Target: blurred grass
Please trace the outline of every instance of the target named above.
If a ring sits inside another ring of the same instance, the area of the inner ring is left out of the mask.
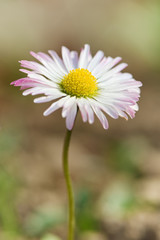
[[[8,173],[2,168],[0,170],[0,220],[4,230],[5,231],[12,234],[18,234],[20,230],[19,226],[18,215],[16,211],[16,196],[18,188],[18,182],[16,182],[15,177]]]
[[[109,162],[110,165],[115,171],[124,173],[128,175],[128,177],[135,178],[141,177],[142,176],[141,167],[140,169],[141,159],[141,154],[143,150],[141,146],[142,146],[142,142],[141,142],[138,137],[137,139],[133,139],[129,140],[130,139],[125,140],[117,141],[119,140],[114,140],[110,141],[108,150],[109,150],[110,161]]]
[[[20,228],[20,224],[17,209],[16,202],[20,184],[18,177],[16,177],[14,169],[15,163],[12,163],[12,158],[18,149],[21,141],[22,139],[22,133],[19,132],[20,129],[17,131],[16,127],[13,127],[6,124],[7,125],[2,127],[0,131],[0,186],[0,221],[4,231],[9,234],[12,238],[12,240],[16,236],[21,232]]]
[[[76,218],[77,228],[79,232],[88,231],[94,231],[99,230],[99,225],[98,220],[96,217],[95,210],[93,193],[88,189],[83,187],[83,188],[78,191],[76,195]]]
[[[103,216],[123,219],[123,218],[129,216],[127,215],[132,215],[133,212],[138,210],[139,207],[142,207],[140,203],[141,203],[139,199],[137,199],[137,197],[135,193],[135,190],[132,185],[124,181],[120,180],[118,182],[114,182],[103,192],[101,197],[100,200],[100,211]]]
[[[2,162],[7,161],[11,161],[10,156],[11,158],[12,154],[16,152],[16,150],[18,150],[22,137],[21,127],[13,126],[12,127],[11,123],[9,124],[4,125],[6,126],[1,127],[0,132],[0,154],[1,158],[0,162],[2,165]]]
[[[56,236],[51,234],[48,234],[44,236],[41,240],[62,240],[60,238]]]
[[[58,225],[60,225],[65,222],[65,218],[63,209],[59,209],[55,206],[51,207],[47,206],[49,207],[41,207],[30,214],[28,216],[25,222],[24,228],[27,235],[27,236],[34,237],[41,236],[45,234],[52,229],[53,229]],[[51,235],[47,236],[44,239],[54,239],[52,235],[52,238],[49,236]],[[56,240],[56,236],[55,239]]]

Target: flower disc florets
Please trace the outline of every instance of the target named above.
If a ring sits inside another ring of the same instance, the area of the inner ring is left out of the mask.
[[[98,90],[96,78],[91,74],[91,72],[86,69],[81,68],[83,69],[77,68],[79,69],[74,69],[67,74],[65,75],[60,84],[61,90],[65,93],[72,96],[76,96],[77,98],[84,97],[84,98],[88,97],[92,97],[96,95]]]

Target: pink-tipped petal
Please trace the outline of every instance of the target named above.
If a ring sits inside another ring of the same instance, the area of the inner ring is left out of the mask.
[[[93,104],[91,105],[97,117],[100,121],[104,129],[108,129],[109,126],[108,121],[104,114],[102,112],[96,105]]]

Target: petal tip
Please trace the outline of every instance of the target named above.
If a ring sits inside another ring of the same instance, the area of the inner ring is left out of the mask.
[[[32,56],[36,53],[32,51],[28,52],[31,54],[29,55],[33,55]]]
[[[46,111],[44,113],[43,111],[43,116],[45,116],[45,117],[49,115]]]

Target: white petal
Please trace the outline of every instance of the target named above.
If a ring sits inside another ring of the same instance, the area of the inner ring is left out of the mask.
[[[96,105],[98,105],[98,107],[110,116],[115,119],[119,118],[118,117],[118,115],[113,105],[113,104],[108,105],[110,104],[107,103],[100,100],[102,99],[97,98]],[[91,101],[96,101],[94,99]]]
[[[51,76],[51,80],[53,76],[55,79],[56,77],[56,79],[63,76],[65,74],[59,70],[56,65],[53,59],[50,58],[47,54],[40,52],[36,54],[37,53],[31,52],[30,53],[31,55],[41,62],[44,66],[44,68],[41,64],[39,67],[39,69],[44,71],[46,76]]]
[[[35,90],[37,91],[32,92],[33,97],[35,95],[41,94],[50,95],[58,94],[59,96],[63,96],[67,94],[61,93],[58,89],[48,88],[41,88],[39,89]]]
[[[117,74],[116,74],[108,79],[107,79],[106,83],[107,82],[109,81],[110,83],[113,82],[114,83],[118,81],[118,82],[122,82],[123,79],[124,83],[126,79],[126,82],[131,79],[134,80],[132,75],[128,73],[119,73]],[[97,80],[100,84],[103,83],[101,84],[105,83],[105,81],[103,82],[100,81],[100,79],[97,79]]]
[[[67,74],[67,71],[62,60],[61,59],[55,51],[50,50],[48,51],[52,57],[59,68],[64,74]]]
[[[118,73],[122,70],[128,66],[128,64],[124,63],[122,63],[120,64],[114,68],[110,70],[99,78],[98,80],[99,82],[104,81],[106,81],[106,79],[111,78],[109,77],[114,76],[114,74]]]
[[[121,61],[122,58],[120,57],[116,57],[116,58],[109,61],[106,60],[105,62],[105,66],[99,70],[95,76],[97,77],[95,78],[100,78],[101,77],[114,66],[120,61]]]
[[[53,97],[53,95],[51,96],[44,96],[34,99],[34,103],[42,103],[51,101],[61,97],[66,96],[66,94],[60,93],[56,93],[56,95],[55,93]]]
[[[73,66],[75,69],[78,68],[78,53],[75,51],[71,51],[70,54],[71,59],[73,64]]]
[[[112,92],[105,92],[101,93],[101,95],[96,98],[105,103],[109,103],[116,102],[118,101],[123,102],[127,104],[130,103],[128,104],[134,105],[137,100],[138,102],[139,97],[137,93],[128,92],[126,89],[126,91]]]
[[[69,97],[70,96],[65,96],[67,97],[64,97],[57,101],[52,104],[43,114],[45,116],[47,116],[58,109],[62,107],[65,102]]]
[[[87,68],[91,73],[92,71],[102,59],[104,55],[105,54],[101,51],[98,51],[94,57],[92,59],[89,64]]]
[[[138,87],[141,87],[141,82],[137,81],[136,81],[133,79],[123,80],[122,78],[118,78],[118,76],[116,77],[109,77],[111,78],[104,80],[106,81],[98,82],[98,84],[99,88],[104,89],[102,88],[107,89],[108,92],[111,88],[111,90],[115,90],[117,89],[119,91],[128,89],[128,91],[131,91],[131,89],[136,89],[133,91],[135,91],[139,92]]]
[[[91,105],[96,115],[100,121],[104,129],[108,129],[109,125],[108,124],[108,120],[107,119],[100,109],[94,104],[93,106],[93,104]]]
[[[124,113],[126,112],[124,112],[118,108],[117,109],[114,105],[114,107],[118,113],[119,116],[127,120],[128,120],[128,118],[127,114]]]
[[[106,62],[107,64],[113,60],[115,58],[113,58],[109,56],[106,58]]]
[[[77,103],[82,117],[83,122],[87,122],[87,115],[84,105],[85,105],[85,101],[84,103],[83,98],[79,98],[81,99],[77,99]]]
[[[85,103],[84,107],[87,113],[88,121],[91,125],[94,121],[94,114],[89,102],[89,100],[88,102],[85,98]]]
[[[72,106],[68,112],[66,118],[66,126],[68,130],[71,130],[73,127],[75,119],[77,112],[77,105],[75,101]]]
[[[80,68],[87,68],[88,64],[88,60],[90,52],[90,46],[87,44],[85,44],[84,49],[83,48],[80,54],[78,66]]]
[[[99,63],[99,65],[98,63],[96,67],[95,65],[95,67],[92,71],[92,74],[97,78],[102,71],[103,73],[104,68],[108,63],[108,58],[104,57]]]
[[[135,105],[131,106],[132,109],[136,111],[140,110],[139,109],[139,107],[137,103]]]
[[[63,61],[67,70],[68,70],[68,72],[74,69],[70,55],[70,51],[65,47],[63,45],[62,49],[62,53]]]
[[[24,96],[28,96],[26,95],[32,94],[38,91],[42,91],[42,87],[34,87],[29,89],[28,89],[23,92],[22,95]]]
[[[66,117],[69,110],[72,106],[74,102],[76,102],[75,98],[76,99],[75,97],[70,97],[65,103],[62,110],[62,117],[65,118]]]

